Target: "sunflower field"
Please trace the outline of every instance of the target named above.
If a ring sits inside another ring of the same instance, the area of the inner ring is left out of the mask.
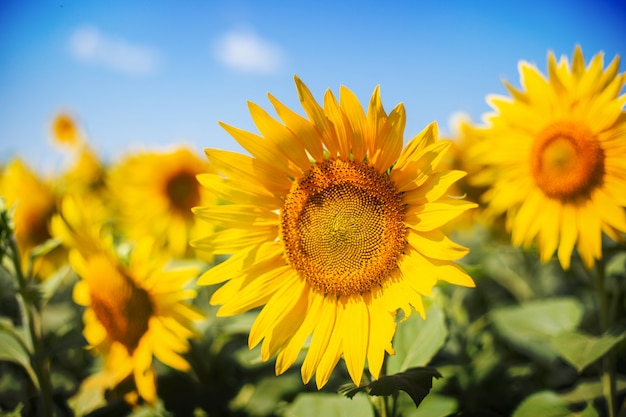
[[[521,60],[519,87],[506,83],[507,96],[487,95],[491,111],[478,122],[463,119],[449,138],[440,136],[436,121],[417,132],[404,132],[407,115],[401,103],[387,111],[383,104],[384,86],[374,88],[368,103],[361,103],[347,86],[317,98],[297,75],[294,86],[302,108],[293,110],[268,93],[269,105],[248,104],[257,133],[219,123],[247,153],[206,148],[203,154],[183,146],[131,152],[116,161],[104,162],[72,114],[58,114],[50,126],[55,147],[71,156],[72,166],[55,176],[45,176],[17,157],[1,165],[0,181],[0,416],[51,416],[416,417],[472,416],[555,417],[626,417],[626,99],[626,73],[619,73],[619,56],[605,62],[602,51],[587,59],[578,45],[570,56],[556,57],[550,51],[545,71]]]

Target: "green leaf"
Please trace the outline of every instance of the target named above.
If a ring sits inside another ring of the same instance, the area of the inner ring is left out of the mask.
[[[39,389],[39,383],[35,372],[31,365],[30,355],[26,345],[17,332],[12,327],[7,325],[4,322],[0,324],[0,360],[10,361],[19,364],[25,369],[36,388]]]
[[[568,331],[572,331],[579,325],[583,312],[583,307],[579,301],[573,298],[564,297],[558,298],[535,300],[529,301],[516,306],[510,306],[493,309],[489,315],[498,333],[515,348],[534,357],[548,361],[556,359],[558,355],[551,343],[552,338],[557,334]]]
[[[93,372],[91,375],[84,379],[80,385],[78,392],[67,401],[76,417],[81,417],[88,414],[97,409],[106,406],[107,402],[105,396],[106,390],[115,386],[116,380],[113,375],[107,374],[103,372]]]
[[[374,417],[372,406],[366,396],[360,396],[350,399],[334,394],[330,394],[319,392],[315,393],[307,393],[299,394],[294,401],[285,411],[284,417],[350,417],[354,416],[365,417]]]
[[[603,385],[601,381],[590,381],[588,382],[580,382],[575,388],[568,392],[560,394],[560,397],[567,402],[573,404],[588,402],[593,401],[604,396]],[[626,391],[626,378],[618,375],[616,383],[616,391],[618,395]]]
[[[48,254],[61,245],[61,241],[55,238],[51,238],[37,246],[32,249],[30,253],[31,259],[34,259]]]
[[[453,415],[458,409],[458,403],[456,399],[446,396],[434,393],[429,394],[422,402],[417,409],[409,396],[402,393],[398,396],[397,415],[404,417],[420,417],[424,416],[433,417],[444,417]]]
[[[426,312],[426,320],[423,320],[418,314],[414,314],[406,320],[398,325],[393,344],[396,354],[388,357],[387,369],[390,374],[401,372],[410,368],[424,366],[428,365],[437,352],[442,348],[448,335],[448,330],[445,321],[444,314],[440,308],[436,306],[432,306]]]
[[[574,331],[572,332],[563,332],[555,336],[551,341],[552,346],[560,356],[576,368],[580,373],[588,366],[603,356],[614,346],[622,341],[626,338],[626,333],[615,335],[608,333],[600,337],[597,337]]]
[[[545,417],[598,417],[598,413],[593,406],[592,402],[587,402],[586,406],[581,412],[574,412],[569,407],[570,404],[561,396],[551,391],[541,391],[526,398],[518,407],[514,412],[512,417],[534,417],[538,416]]]
[[[49,277],[39,285],[40,297],[40,304],[43,308],[61,286],[65,279],[71,274],[72,270],[69,264],[63,266],[56,271]]]
[[[0,410],[0,417],[21,417],[22,415],[23,404],[19,403],[13,411],[7,411],[5,412]]]
[[[565,417],[572,416],[572,412],[568,407],[568,403],[552,391],[541,391],[526,398],[518,407],[514,412],[513,417],[535,417],[539,416],[544,417]]]
[[[411,398],[417,408],[432,389],[432,378],[442,378],[441,374],[435,369],[431,367],[416,367],[397,374],[384,376],[366,385],[356,387],[352,384],[346,385],[339,391],[351,399],[358,393],[362,391],[375,396],[397,396],[400,391],[405,391]]]
[[[276,405],[286,397],[293,394],[301,388],[301,377],[299,373],[292,373],[279,376],[280,377],[273,376],[264,378],[258,381],[254,384],[245,384],[242,388],[239,393],[230,403],[231,410],[238,411],[244,411],[246,415],[256,417],[272,415],[276,409]]]

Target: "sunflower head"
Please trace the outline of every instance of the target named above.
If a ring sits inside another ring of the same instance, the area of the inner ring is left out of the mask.
[[[112,229],[105,223],[110,214],[100,201],[68,196],[63,201],[60,214],[53,218],[51,229],[53,233],[69,250],[69,262],[79,278],[73,289],[74,302],[85,307],[83,332],[89,346],[104,359],[103,379],[97,380],[107,381],[107,388],[111,388],[130,378],[135,384],[140,397],[152,404],[156,401],[156,381],[152,363],[154,357],[175,369],[186,371],[190,366],[182,356],[189,348],[188,339],[197,335],[194,322],[204,317],[190,302],[196,295],[196,290],[189,286],[198,273],[197,267],[177,267],[171,265],[169,256],[149,237],[138,239],[133,244],[113,238]]]
[[[182,356],[189,348],[188,339],[197,335],[194,322],[203,318],[202,314],[187,301],[195,298],[196,292],[187,286],[199,272],[194,268],[165,268],[165,259],[153,251],[153,243],[149,238],[138,241],[127,260],[121,258],[113,250],[81,253],[80,249],[73,249],[70,253],[70,263],[81,279],[75,285],[73,294],[75,302],[86,307],[84,315],[84,334],[90,347],[98,354],[103,355],[107,372],[115,375],[116,386],[130,376],[135,383],[139,396],[149,403],[155,404],[156,399],[156,380],[152,364],[153,356],[172,368],[184,371],[189,370],[189,364]]]
[[[261,135],[221,124],[252,156],[211,149],[204,150],[217,173],[201,174],[198,179],[222,204],[205,205],[193,210],[198,217],[216,225],[214,232],[194,241],[194,245],[220,254],[233,254],[230,258],[203,274],[198,283],[207,285],[228,281],[213,294],[211,303],[221,305],[218,315],[231,315],[264,306],[250,331],[249,342],[251,348],[263,340],[262,357],[266,360],[277,353],[276,372],[281,374],[294,363],[302,346],[310,340],[308,352],[302,366],[303,381],[308,382],[315,373],[318,387],[325,385],[342,355],[353,381],[359,385],[367,361],[370,373],[377,379],[386,352],[391,353],[396,311],[402,308],[408,316],[414,308],[424,317],[423,295],[429,296],[438,279],[465,286],[474,286],[472,279],[452,261],[460,258],[468,251],[449,240],[438,228],[475,204],[447,196],[448,187],[465,174],[459,171],[437,169],[450,143],[437,140],[437,125],[432,123],[403,148],[405,117],[404,107],[400,104],[388,114],[380,103],[379,88],[375,88],[366,113],[351,90],[341,86],[339,100],[328,90],[322,107],[297,77],[296,86],[306,117],[297,114],[270,95],[270,100],[280,120],[275,119],[255,104],[250,103],[250,113]]]
[[[197,175],[208,171],[208,164],[188,148],[178,148],[168,152],[146,152],[129,155],[112,168],[107,183],[114,198],[114,203],[119,211],[123,231],[132,239],[147,235],[152,236],[175,257],[183,257],[192,256],[187,241],[201,233],[207,233],[211,226],[196,221],[191,210],[195,206],[208,203],[209,193],[201,188],[196,178]]]
[[[15,159],[4,167],[0,176],[0,194],[5,200],[7,207],[14,207],[13,219],[15,236],[22,259],[23,268],[27,267],[30,257],[30,252],[36,247],[46,242],[51,237],[48,226],[51,218],[56,212],[56,194],[51,183],[42,178],[21,160]],[[66,255],[55,249],[43,256],[37,258],[33,266],[33,272],[35,276],[44,279],[51,275],[63,263],[63,259]]]
[[[522,90],[505,83],[512,97],[489,96],[488,100],[495,111],[485,116],[485,125],[479,128],[481,140],[472,150],[471,157],[484,167],[480,175],[475,177],[475,183],[490,187],[484,199],[493,213],[505,213],[514,244],[528,246],[535,241],[542,261],[548,261],[556,250],[563,269],[569,268],[572,254],[575,247],[585,266],[591,268],[596,260],[602,257],[602,233],[618,241],[626,231],[625,198],[626,180],[623,159],[626,154],[626,94],[620,94],[626,81],[626,73],[619,74],[619,56],[604,69],[603,53],[598,53],[586,65],[581,48],[577,45],[570,64],[566,56],[557,61],[553,53],[549,52],[547,77],[529,63],[521,62],[519,66]]]
[[[68,113],[63,112],[56,115],[52,121],[51,128],[52,137],[55,143],[65,146],[74,147],[80,145],[83,140],[79,127],[74,118]]]

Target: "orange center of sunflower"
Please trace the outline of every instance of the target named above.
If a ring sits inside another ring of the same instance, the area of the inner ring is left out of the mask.
[[[295,183],[286,198],[281,220],[282,235],[289,263],[315,288],[323,293],[341,296],[364,293],[383,282],[397,266],[398,260],[406,245],[406,227],[404,223],[404,205],[391,180],[363,162],[336,160],[327,160],[312,167],[305,177]]]
[[[183,171],[172,176],[166,183],[166,191],[171,207],[182,214],[188,216],[192,216],[191,209],[198,204],[200,200],[199,185],[194,174],[190,172],[185,172]]]
[[[97,282],[90,282],[91,307],[100,323],[104,326],[109,337],[125,346],[131,355],[136,348],[140,340],[147,331],[149,320],[154,311],[153,303],[148,293],[137,285],[121,268],[116,268],[107,262],[103,261],[90,265],[94,268],[98,267]]]
[[[570,122],[558,122],[549,126],[538,135],[532,151],[531,164],[533,176],[538,187],[549,197],[565,201],[588,195],[594,188],[601,184],[604,172],[604,155],[603,151],[594,135],[585,127],[579,124]]]

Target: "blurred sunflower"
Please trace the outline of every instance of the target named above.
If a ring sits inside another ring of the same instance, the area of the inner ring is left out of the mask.
[[[476,164],[474,159],[468,157],[469,150],[479,139],[476,129],[467,115],[457,115],[452,124],[452,132],[449,137],[451,144],[450,150],[442,161],[440,167],[447,169],[459,170],[466,172],[467,176],[462,178],[450,187],[449,193],[462,196],[471,201],[480,201],[482,195],[488,187],[474,185],[468,180],[479,174],[480,166]],[[494,218],[485,216],[482,207],[464,213],[444,226],[442,230],[451,231],[472,232],[469,230],[479,225],[485,226],[495,231],[499,230],[498,226],[499,222],[494,222]]]
[[[96,194],[104,190],[104,181],[106,169],[96,153],[92,149],[85,145],[76,150],[72,164],[66,172],[64,172],[58,183],[62,188],[64,194],[79,193],[79,194],[88,193]]]
[[[197,335],[193,322],[202,319],[203,315],[186,301],[195,298],[196,291],[186,287],[198,273],[197,268],[166,268],[167,259],[156,250],[151,238],[140,239],[132,250],[126,262],[112,248],[112,239],[106,237],[99,225],[84,217],[86,207],[94,207],[74,199],[66,199],[63,204],[62,217],[56,217],[52,229],[70,249],[69,262],[80,278],[74,287],[73,296],[75,302],[87,308],[84,313],[84,335],[90,347],[104,356],[104,370],[107,377],[98,379],[115,386],[129,376],[134,380],[139,396],[148,403],[154,404],[156,400],[156,380],[152,364],[153,356],[175,369],[187,371],[190,365],[181,355],[189,349],[188,338]]]
[[[212,226],[196,220],[191,211],[192,207],[211,203],[210,194],[200,186],[196,178],[198,174],[209,171],[208,163],[188,148],[178,148],[167,152],[148,152],[133,154],[124,158],[111,168],[107,183],[115,199],[114,203],[119,209],[119,218],[125,234],[131,239],[136,239],[146,235],[152,236],[175,257],[191,256],[189,242],[192,238],[211,232]]]
[[[309,119],[301,117],[270,95],[270,100],[283,123],[276,120],[255,104],[249,103],[251,115],[262,136],[221,124],[253,157],[216,149],[204,150],[217,172],[200,175],[198,180],[227,204],[203,206],[194,210],[197,216],[216,225],[216,232],[192,243],[216,254],[234,254],[230,258],[202,275],[198,283],[208,285],[228,281],[214,293],[210,302],[221,305],[218,316],[235,315],[264,305],[250,332],[248,345],[252,348],[263,340],[261,351],[264,361],[277,353],[276,374],[282,373],[293,364],[306,341],[311,336],[309,348],[301,368],[303,381],[307,383],[315,373],[318,388],[324,387],[342,354],[352,380],[359,385],[367,358],[371,376],[378,378],[386,352],[393,353],[391,341],[396,329],[395,314],[401,308],[406,316],[411,315],[411,306],[424,316],[423,295],[429,296],[438,279],[465,286],[475,286],[472,280],[454,261],[464,256],[468,250],[450,241],[438,228],[475,204],[445,196],[448,187],[465,174],[459,171],[435,171],[450,143],[437,140],[437,126],[433,122],[403,149],[404,109],[400,104],[387,115],[381,104],[378,87],[374,91],[366,115],[355,95],[345,87],[340,88],[340,104],[328,90],[321,108],[305,85],[296,77],[296,85],[300,100]]]
[[[75,147],[82,143],[83,139],[78,125],[75,120],[70,114],[64,112],[56,115],[52,122],[51,129],[52,137],[55,143],[65,146]]]
[[[51,183],[42,178],[19,159],[14,159],[4,167],[0,176],[0,193],[9,208],[14,207],[14,213],[13,217],[16,241],[22,258],[22,268],[26,270],[28,266],[32,249],[46,242],[51,236],[48,229],[48,225],[51,218],[56,211],[56,196]],[[63,264],[66,255],[60,247],[37,258],[32,266],[32,275],[44,280],[57,270],[59,266]]]
[[[548,78],[544,77],[534,66],[522,61],[519,66],[522,91],[504,83],[512,97],[488,96],[488,102],[495,111],[485,117],[486,126],[480,129],[481,141],[474,147],[470,157],[486,167],[480,177],[473,177],[476,184],[491,186],[483,197],[494,213],[507,213],[507,229],[512,232],[512,243],[528,247],[535,240],[542,262],[548,261],[556,250],[562,268],[569,269],[573,250],[575,246],[585,266],[590,269],[602,255],[602,232],[615,240],[621,239],[626,229],[626,164],[626,113],[624,109],[626,95],[619,96],[626,79],[626,73],[618,74],[619,62],[618,55],[604,70],[603,53],[595,54],[586,68],[581,48],[576,46],[571,65],[564,56],[558,62],[551,51],[548,55]]]

